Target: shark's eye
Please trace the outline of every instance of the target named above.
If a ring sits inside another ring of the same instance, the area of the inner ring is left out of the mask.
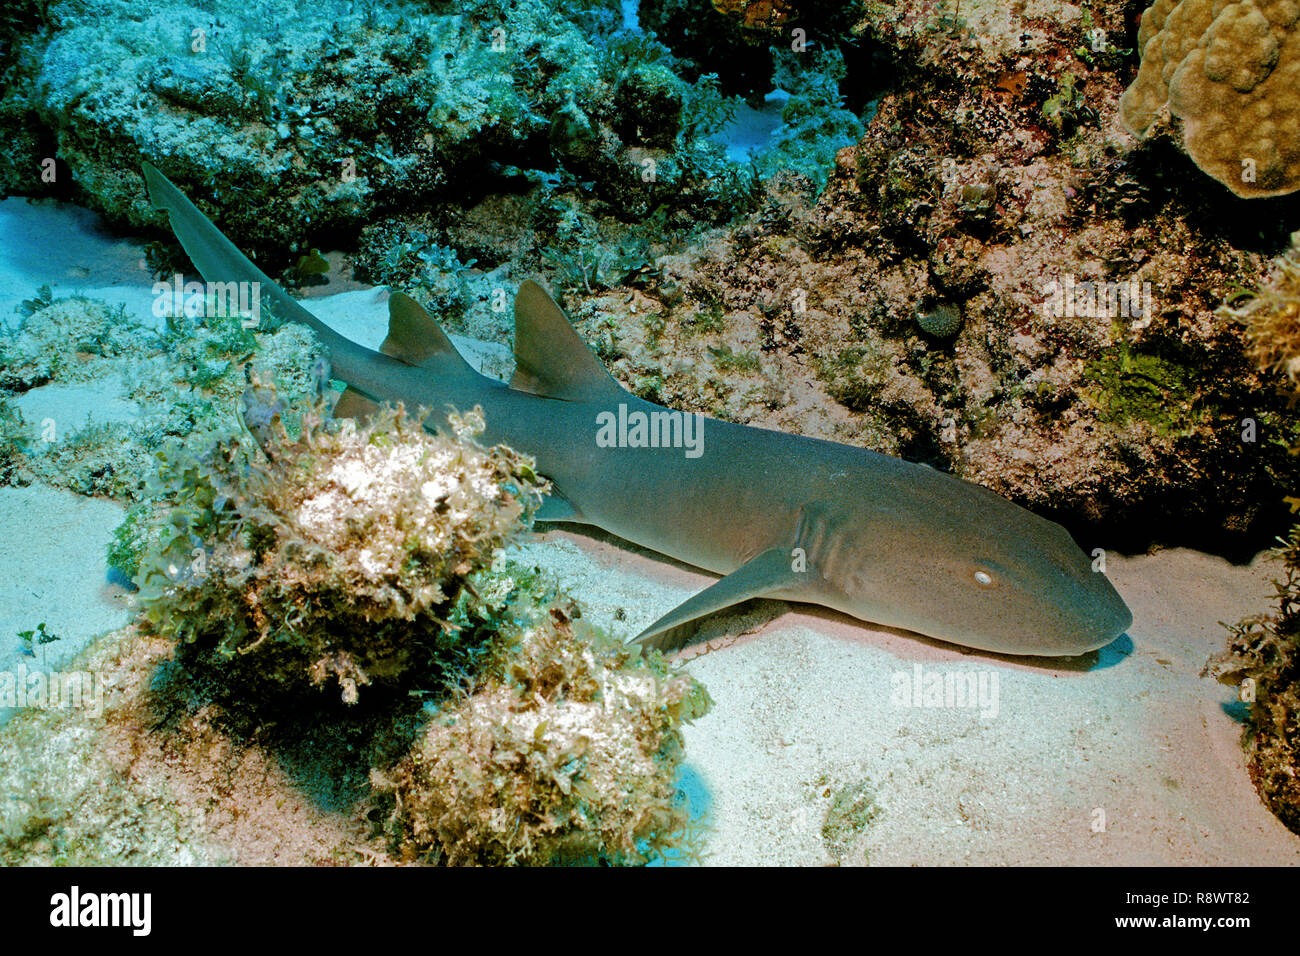
[[[993,585],[994,579],[990,573],[981,569],[974,572],[974,581],[983,587],[989,587]]]

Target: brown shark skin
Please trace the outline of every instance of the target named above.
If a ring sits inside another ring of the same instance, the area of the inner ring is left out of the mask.
[[[551,384],[563,393],[568,382],[579,382],[563,398],[534,394],[478,375],[446,343],[416,364],[363,348],[324,326],[246,260],[165,177],[147,165],[144,170],[156,208],[167,210],[179,239],[207,281],[260,281],[268,305],[316,330],[331,356],[335,376],[376,401],[396,400],[440,410],[482,407],[487,425],[484,441],[510,445],[535,457],[538,469],[577,512],[570,516],[679,561],[729,576],[649,627],[637,639],[658,646],[694,617],[756,596],[821,604],[861,619],[1001,655],[1076,656],[1110,644],[1131,625],[1131,614],[1116,590],[1063,529],[983,488],[923,466],[847,445],[703,418],[703,454],[691,458],[683,448],[602,447],[596,442],[602,414],[671,413],[620,389],[592,357],[539,286],[525,281],[516,304],[520,366],[543,361],[538,340],[523,337],[527,327],[550,328],[558,357]]]

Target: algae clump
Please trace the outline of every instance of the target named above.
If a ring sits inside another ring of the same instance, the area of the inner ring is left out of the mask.
[[[1274,581],[1275,601],[1272,611],[1245,619],[1230,627],[1227,650],[1210,659],[1202,673],[1239,688],[1240,700],[1249,707],[1243,743],[1247,751],[1250,776],[1264,802],[1288,828],[1300,835],[1300,525],[1295,525],[1275,553],[1284,561],[1282,578]],[[1263,369],[1284,372],[1293,391],[1300,390],[1300,248],[1300,233],[1295,234],[1290,252],[1277,260],[1275,278],[1241,306],[1221,309],[1223,315],[1246,322],[1254,356]],[[1293,512],[1300,511],[1300,497],[1288,497]]]
[[[176,661],[228,714],[267,726],[303,704],[334,721],[352,715],[387,745],[366,749],[373,799],[396,858],[443,864],[645,863],[690,840],[690,818],[674,783],[683,755],[682,724],[705,713],[711,703],[702,686],[654,653],[648,657],[579,622],[580,613],[530,575],[512,570],[503,550],[525,529],[546,487],[527,458],[504,446],[483,449],[474,440],[484,427],[480,411],[449,415],[446,433],[432,434],[400,407],[385,407],[367,424],[325,418],[323,402],[300,411],[295,431],[273,388],[255,384],[241,401],[244,433],[219,440],[202,456],[177,450],[160,460],[158,501],[169,504],[134,511],[119,542],[121,564],[138,555],[140,604],[155,632],[178,641]]]
[[[1225,307],[1220,313],[1244,323],[1251,343],[1251,355],[1262,368],[1285,374],[1293,388],[1300,382],[1300,231],[1292,236],[1291,248],[1276,261],[1276,278],[1237,308]]]
[[[1084,396],[1096,408],[1101,420],[1115,427],[1124,427],[1135,421],[1147,422],[1160,436],[1187,434],[1196,422],[1198,413],[1192,404],[1193,397],[1186,370],[1181,366],[1158,355],[1137,351],[1122,340],[1114,350],[1087,364],[1084,377],[1092,386]]]
[[[843,785],[836,791],[826,812],[821,832],[826,849],[834,860],[839,861],[849,855],[857,842],[881,812],[875,791],[870,782],[865,780]]]
[[[642,864],[690,840],[691,815],[676,795],[674,779],[684,754],[680,725],[703,715],[712,704],[705,690],[689,676],[672,670],[656,652],[647,657],[573,618],[573,609],[555,605],[509,637],[509,644],[474,694],[439,710],[408,756],[392,769],[372,774],[376,787],[393,798],[386,829],[409,857],[454,865]]]
[[[483,425],[477,412],[453,419],[458,435],[432,436],[399,408],[386,410],[367,426],[323,418],[321,407],[303,412],[298,437],[288,433],[273,389],[255,388],[245,400],[244,417],[256,435],[223,439],[201,456],[160,457],[161,496],[172,503],[156,547],[139,558],[140,605],[157,632],[187,644],[187,657],[246,686],[274,692],[335,684],[346,702],[356,702],[361,686],[393,681],[445,654],[456,630],[448,621],[473,571],[524,526],[521,521],[537,503],[541,486],[526,459],[505,448],[481,449],[470,440]]]
[[[1300,639],[1300,526],[1295,526],[1278,552],[1284,561],[1283,578],[1274,582],[1276,604],[1271,612],[1250,617],[1231,626],[1227,650],[1209,659],[1202,673],[1239,689],[1240,700],[1249,706],[1243,743],[1247,753],[1249,773],[1262,800],[1289,829],[1300,835]],[[1292,499],[1293,505],[1300,505],[1300,499]]]

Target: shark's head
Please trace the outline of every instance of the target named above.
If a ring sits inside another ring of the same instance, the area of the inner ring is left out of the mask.
[[[1065,529],[980,487],[926,469],[927,477],[912,484],[925,500],[891,504],[883,515],[877,508],[869,525],[859,529],[854,545],[840,548],[838,567],[828,569],[842,609],[864,619],[886,623],[952,643],[1002,654],[1072,657],[1106,646],[1122,635],[1132,622],[1131,613],[1096,561],[1084,553]]]

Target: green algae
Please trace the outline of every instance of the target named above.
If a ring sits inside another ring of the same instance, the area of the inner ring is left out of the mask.
[[[849,348],[819,361],[816,367],[819,375],[825,383],[829,394],[848,409],[860,412],[872,411],[883,387],[887,376],[893,365],[893,358],[881,345],[868,345]]]
[[[1097,410],[1101,420],[1115,427],[1122,427],[1136,421],[1147,424],[1162,436],[1188,435],[1203,418],[1194,401],[1195,393],[1189,371],[1177,363],[1155,354],[1140,352],[1122,341],[1114,348],[1086,365],[1083,380],[1089,386],[1082,394]]]
[[[826,811],[821,831],[824,844],[829,855],[838,862],[848,856],[882,811],[877,801],[876,791],[870,781],[864,780],[843,785],[836,790]]]

